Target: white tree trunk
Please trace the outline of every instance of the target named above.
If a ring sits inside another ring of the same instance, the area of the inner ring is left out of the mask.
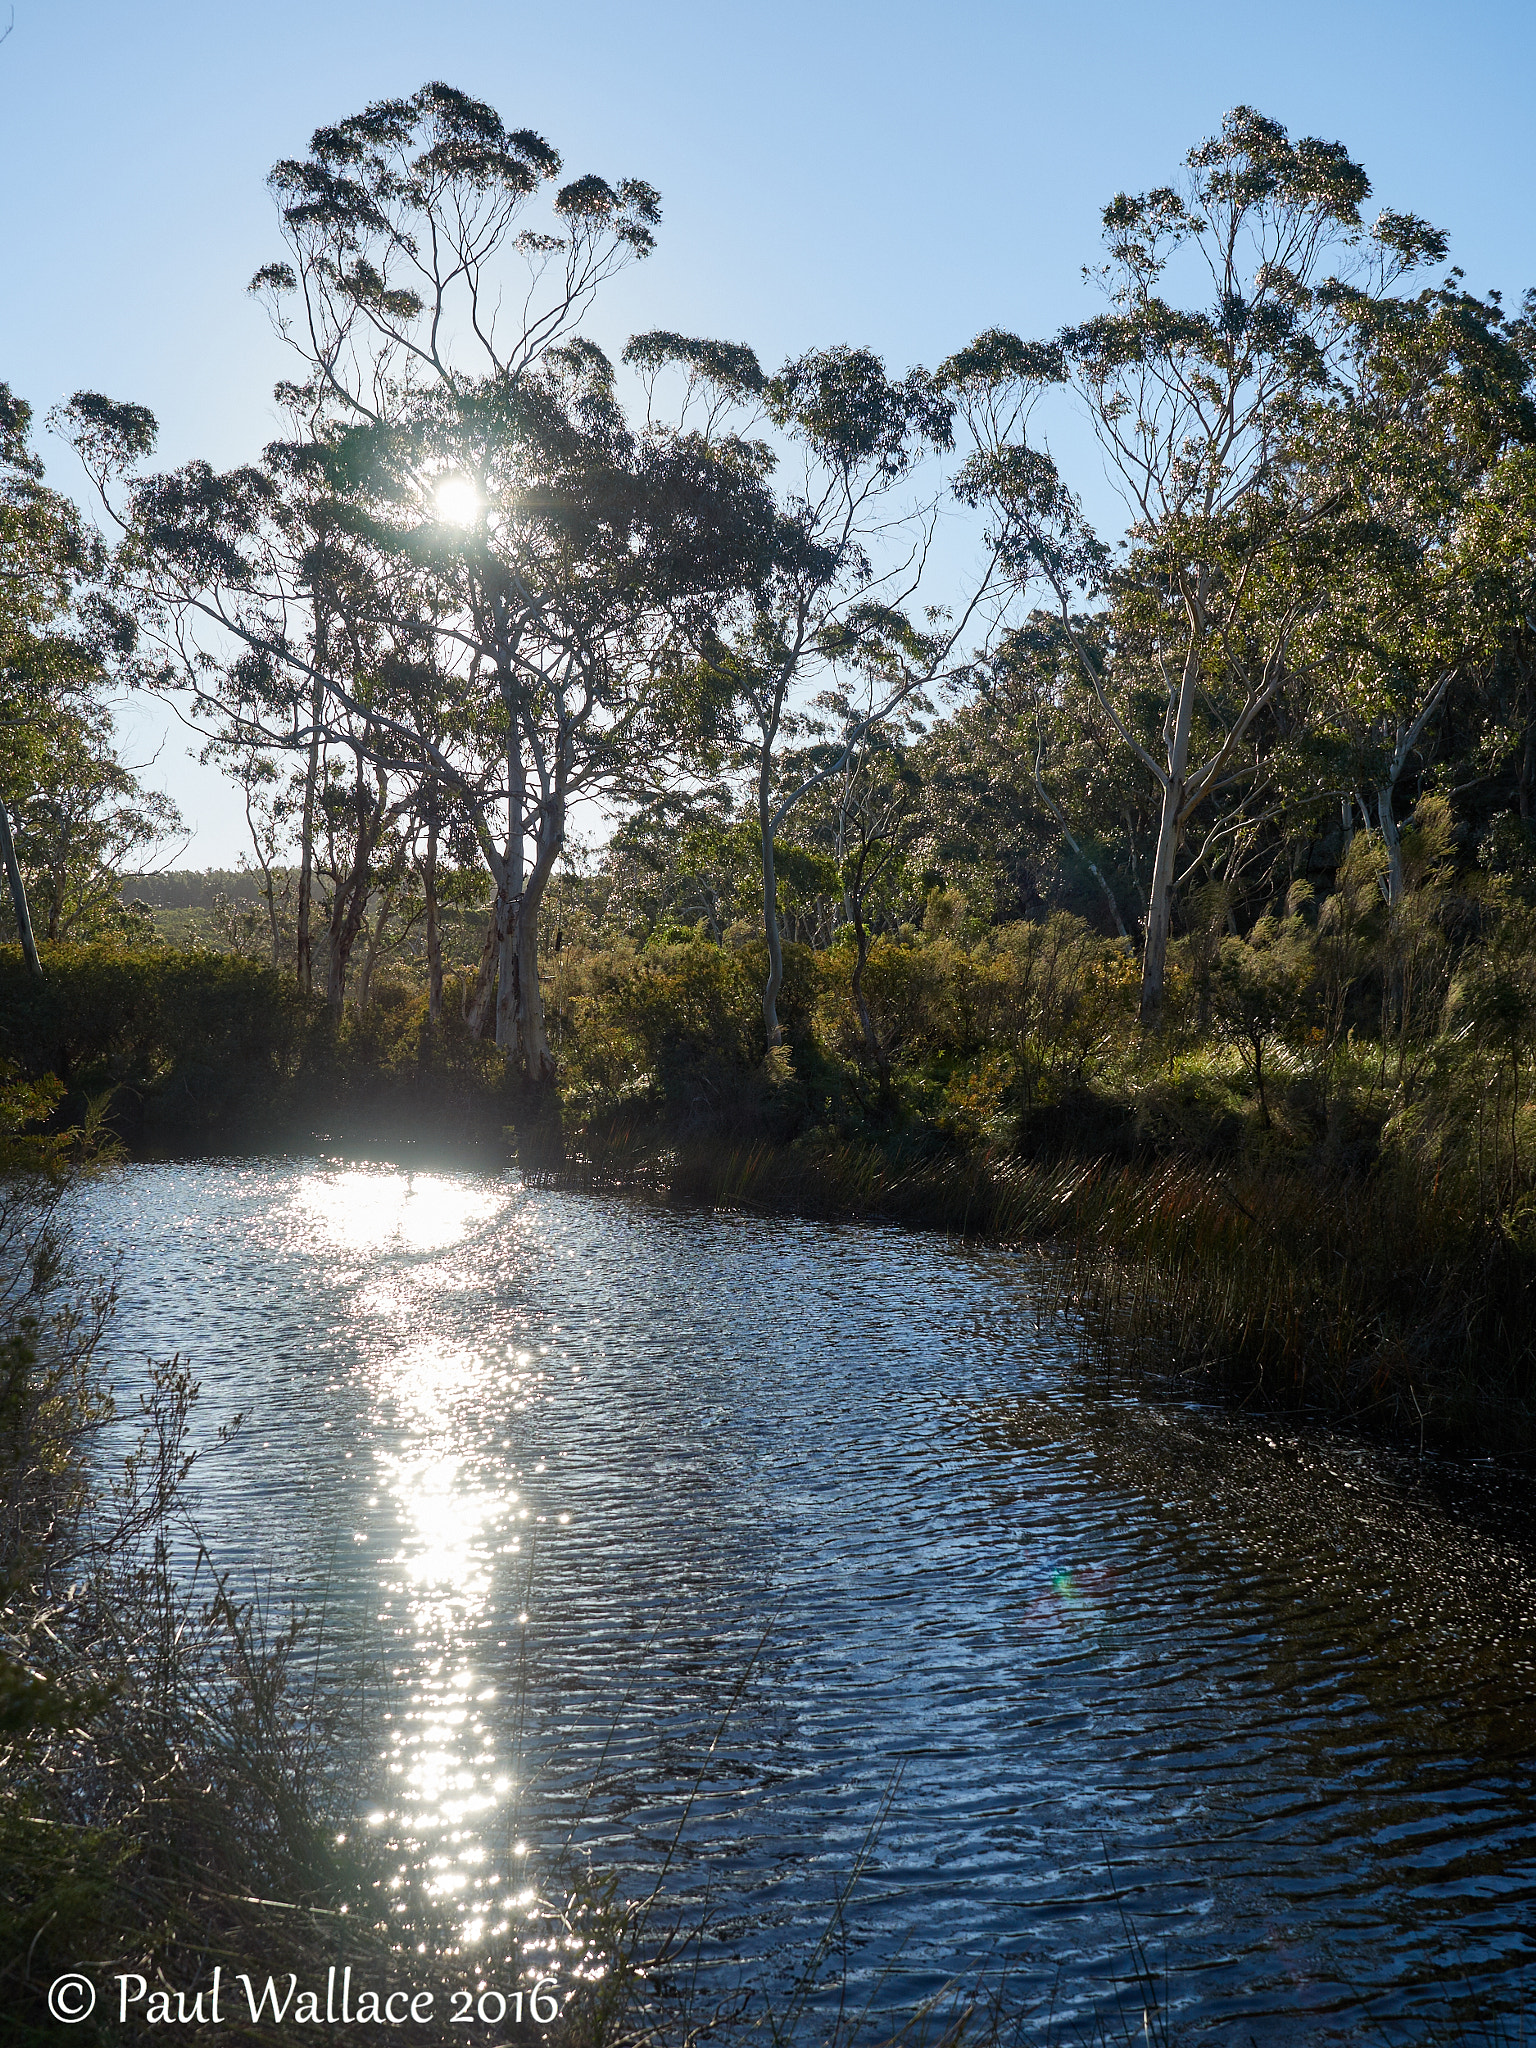
[[[525,782],[520,751],[515,736],[507,751],[508,785],[508,817],[504,872],[498,895],[499,917],[495,1043],[509,1058],[516,1053],[518,1042],[518,969],[516,931],[524,885],[524,858],[523,814]]]
[[[28,969],[34,980],[42,982],[43,973],[35,942],[24,885],[15,851],[8,813],[4,803],[0,801],[0,858],[4,864],[12,898],[20,945]]]
[[[1160,829],[1149,887],[1140,1012],[1142,1026],[1156,1028],[1161,1021],[1177,856],[1182,837],[1185,788],[1195,697],[1200,673],[1203,636],[1197,622],[1192,622],[1169,739],[1167,779],[1163,782]]]
[[[1171,929],[1174,872],[1181,836],[1179,813],[1183,795],[1182,779],[1170,782],[1164,790],[1160,829],[1149,888],[1144,947],[1140,1018],[1143,1025],[1153,1029],[1160,1023],[1166,976],[1166,958]]]
[[[1387,898],[1389,904],[1394,905],[1401,901],[1404,889],[1404,880],[1400,837],[1393,813],[1394,783],[1389,783],[1378,788],[1377,807],[1378,820],[1388,857]]]
[[[763,993],[763,1012],[767,1042],[769,1049],[782,1044],[782,1033],[777,1010],[777,1001],[782,986],[783,966],[781,936],[777,914],[775,857],[768,796],[766,749],[760,778],[759,799],[761,835],[762,893],[765,933],[768,955],[768,974]]]

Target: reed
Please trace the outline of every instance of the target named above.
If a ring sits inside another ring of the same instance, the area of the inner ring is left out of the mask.
[[[1535,1274],[1498,1222],[1401,1161],[1390,1161],[1368,1176],[1331,1182],[1307,1174],[1174,1161],[1101,1173],[1079,1218],[1065,1298],[1079,1318],[1085,1352],[1098,1363],[1130,1366],[1190,1386],[1219,1388],[1263,1406],[1321,1409],[1417,1442],[1486,1443],[1497,1434],[1510,1451],[1536,1443],[1532,1342]]]
[[[362,1693],[319,1681],[314,1636],[302,1615],[280,1615],[257,1595],[239,1597],[199,1545],[184,1509],[196,1384],[178,1359],[153,1368],[135,1419],[117,1415],[96,1358],[114,1298],[110,1277],[79,1271],[71,1251],[70,1206],[78,1188],[113,1157],[99,1114],[54,1137],[28,1135],[57,1093],[0,1071],[0,2005],[7,2042],[57,2042],[45,1989],[63,1971],[125,1971],[190,1990],[222,1959],[233,1964],[275,1949],[323,1964],[344,1932],[351,1945],[377,1943],[376,1874],[349,1826]],[[135,2038],[104,2011],[72,2032],[76,2041]],[[263,2038],[234,2019],[228,2039]]]
[[[232,1972],[279,1953],[286,1969],[323,1972],[341,1954],[388,1953],[377,1910],[381,1874],[352,1830],[361,1696],[318,1680],[314,1633],[300,1613],[277,1614],[257,1593],[241,1599],[180,1522],[180,1489],[190,1467],[186,1428],[196,1390],[177,1361],[154,1370],[138,1446],[115,1487],[97,1483],[73,1530],[50,1530],[52,1590],[13,1570],[3,1620],[8,1669],[26,1674],[0,1736],[0,1993],[11,2041],[55,2042],[59,2031],[43,2000],[57,1974],[80,1969],[105,1984],[119,1971],[191,1992],[208,1987],[215,1963]],[[76,2029],[76,2040],[160,2038],[137,2014],[122,2028],[104,1996],[97,2021]],[[236,2007],[220,2034],[231,2041],[276,2039],[271,2029],[243,2024]]]

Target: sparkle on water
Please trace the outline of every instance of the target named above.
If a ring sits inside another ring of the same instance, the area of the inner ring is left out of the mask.
[[[373,1390],[399,1419],[394,1443],[374,1450],[378,1481],[393,1505],[396,1547],[381,1563],[379,1620],[396,1646],[409,1645],[416,1663],[395,1668],[410,1694],[392,1720],[386,1769],[388,1801],[369,1816],[373,1827],[392,1829],[407,1857],[396,1876],[405,1893],[412,1863],[427,1899],[459,1904],[459,1942],[471,1950],[508,1934],[519,1894],[486,1846],[498,1823],[506,1836],[516,1781],[502,1769],[494,1729],[499,1692],[477,1669],[470,1650],[489,1625],[517,1627],[498,1612],[495,1581],[498,1560],[518,1557],[528,1512],[514,1486],[491,1482],[487,1459],[464,1448],[455,1424],[467,1412],[489,1410],[501,1389],[520,1389],[531,1360],[509,1345],[499,1356],[418,1337],[419,1298],[444,1284],[441,1269],[415,1260],[460,1246],[504,1209],[504,1190],[482,1183],[433,1174],[400,1175],[373,1169],[311,1176],[301,1183],[296,1206],[339,1253],[392,1253],[389,1269],[361,1291],[370,1313],[400,1330],[399,1349],[380,1359]],[[512,1840],[502,1861],[527,1853]]]
[[[550,1972],[582,1967],[538,1905],[549,1857],[569,1840],[643,1894],[664,1864],[674,1910],[710,1924],[712,1966],[770,1973],[811,1948],[875,1818],[891,1804],[847,1917],[854,1991],[896,2011],[998,1962],[1065,2027],[1092,2032],[1124,1973],[1123,1899],[1194,2031],[1270,2043],[1351,2040],[1360,2018],[1412,2029],[1463,1993],[1510,2012],[1533,1982],[1536,1580],[1531,1546],[1436,1490],[1433,1467],[1082,1382],[1063,1328],[1038,1314],[1028,1262],[900,1233],[738,1217],[682,1216],[477,1177],[293,1162],[125,1167],[89,1195],[86,1225],[124,1264],[112,1344],[122,1391],[145,1356],[188,1355],[203,1382],[202,1432],[244,1408],[252,1421],[199,1475],[198,1516],[219,1560],[326,1604],[344,1656],[373,1659],[390,1674],[366,1820],[389,1849],[403,1945],[448,1918],[455,1948],[484,1959],[542,1944]]]

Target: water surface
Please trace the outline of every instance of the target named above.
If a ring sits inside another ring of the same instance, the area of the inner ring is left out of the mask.
[[[669,1211],[482,1178],[292,1161],[125,1167],[90,1195],[88,1229],[98,1254],[122,1258],[113,1376],[129,1388],[147,1356],[188,1355],[202,1383],[201,1434],[244,1411],[242,1431],[199,1470],[195,1511],[219,1561],[325,1606],[339,1651],[376,1655],[392,1675],[391,1717],[371,1766],[374,1825],[396,1844],[402,1925],[429,1893],[471,1952],[492,1953],[567,1841],[642,1894],[664,1870],[666,1910],[705,1925],[710,1968],[785,1991],[844,1898],[839,1937],[817,1971],[881,2010],[905,2014],[955,1978],[1006,1978],[1010,1997],[1081,2025],[1113,2010],[1131,1927],[1167,1980],[1178,2024],[1219,2041],[1422,2040],[1451,2014],[1521,2011],[1536,1975],[1528,1918],[1536,1884],[1536,1550],[1491,1478],[1091,1381],[1030,1259],[887,1229]]]

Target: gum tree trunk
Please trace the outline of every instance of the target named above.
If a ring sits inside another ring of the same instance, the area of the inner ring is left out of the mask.
[[[438,821],[435,805],[429,816],[427,852],[423,878],[425,909],[425,947],[429,980],[429,1025],[434,1031],[442,1025],[443,972],[438,910],[437,867],[438,845]]]
[[[1182,797],[1182,780],[1174,780],[1164,788],[1159,836],[1149,885],[1144,947],[1140,1018],[1143,1026],[1155,1029],[1160,1025],[1166,976],[1166,959],[1171,927],[1174,870],[1181,836],[1178,812]]]
[[[503,876],[498,894],[497,990],[495,1016],[495,1044],[509,1058],[517,1053],[519,1039],[519,992],[520,966],[517,928],[521,918],[521,901],[524,891],[524,859],[523,815],[525,780],[520,750],[514,741],[507,751],[508,785],[508,824]]]
[[[1167,776],[1162,781],[1162,805],[1158,840],[1149,887],[1140,1012],[1142,1026],[1156,1030],[1161,1024],[1177,856],[1183,833],[1186,780],[1194,708],[1203,652],[1203,571],[1201,587],[1190,601],[1190,632],[1168,734]]]
[[[1377,790],[1377,814],[1382,837],[1388,855],[1388,903],[1395,905],[1402,900],[1404,883],[1401,843],[1393,812],[1394,784],[1388,783]]]
[[[768,975],[763,994],[763,1013],[767,1043],[770,1049],[782,1044],[782,1033],[777,1010],[777,1000],[782,987],[783,969],[781,934],[777,915],[775,859],[769,796],[769,749],[765,744],[759,774],[759,808],[761,835],[762,893],[765,933],[768,955]]]
[[[856,940],[856,959],[852,977],[852,997],[865,1045],[876,1067],[880,1102],[889,1103],[892,1094],[890,1058],[876,1030],[863,985],[869,954],[869,934],[863,919],[861,893],[852,894],[850,910]]]
[[[24,885],[16,855],[7,807],[0,800],[0,858],[3,862],[10,890],[22,953],[28,969],[34,980],[41,984],[44,978],[40,958],[37,951]]]
[[[314,685],[311,702],[311,735],[307,759],[301,827],[301,858],[297,908],[296,971],[297,983],[303,993],[311,994],[313,982],[311,919],[313,894],[313,846],[315,802],[320,751],[318,726],[322,699],[322,688],[318,681]]]
[[[494,991],[502,928],[509,913],[498,878],[496,892],[488,921],[474,984],[464,1003],[465,1024],[470,1036],[477,1039],[485,1036]]]
[[[510,936],[514,975],[514,1015],[516,1039],[527,1084],[532,1090],[553,1092],[558,1074],[548,1042],[538,962],[538,931],[544,893],[559,850],[560,840],[552,836],[549,844],[540,846],[531,872],[516,907]]]

